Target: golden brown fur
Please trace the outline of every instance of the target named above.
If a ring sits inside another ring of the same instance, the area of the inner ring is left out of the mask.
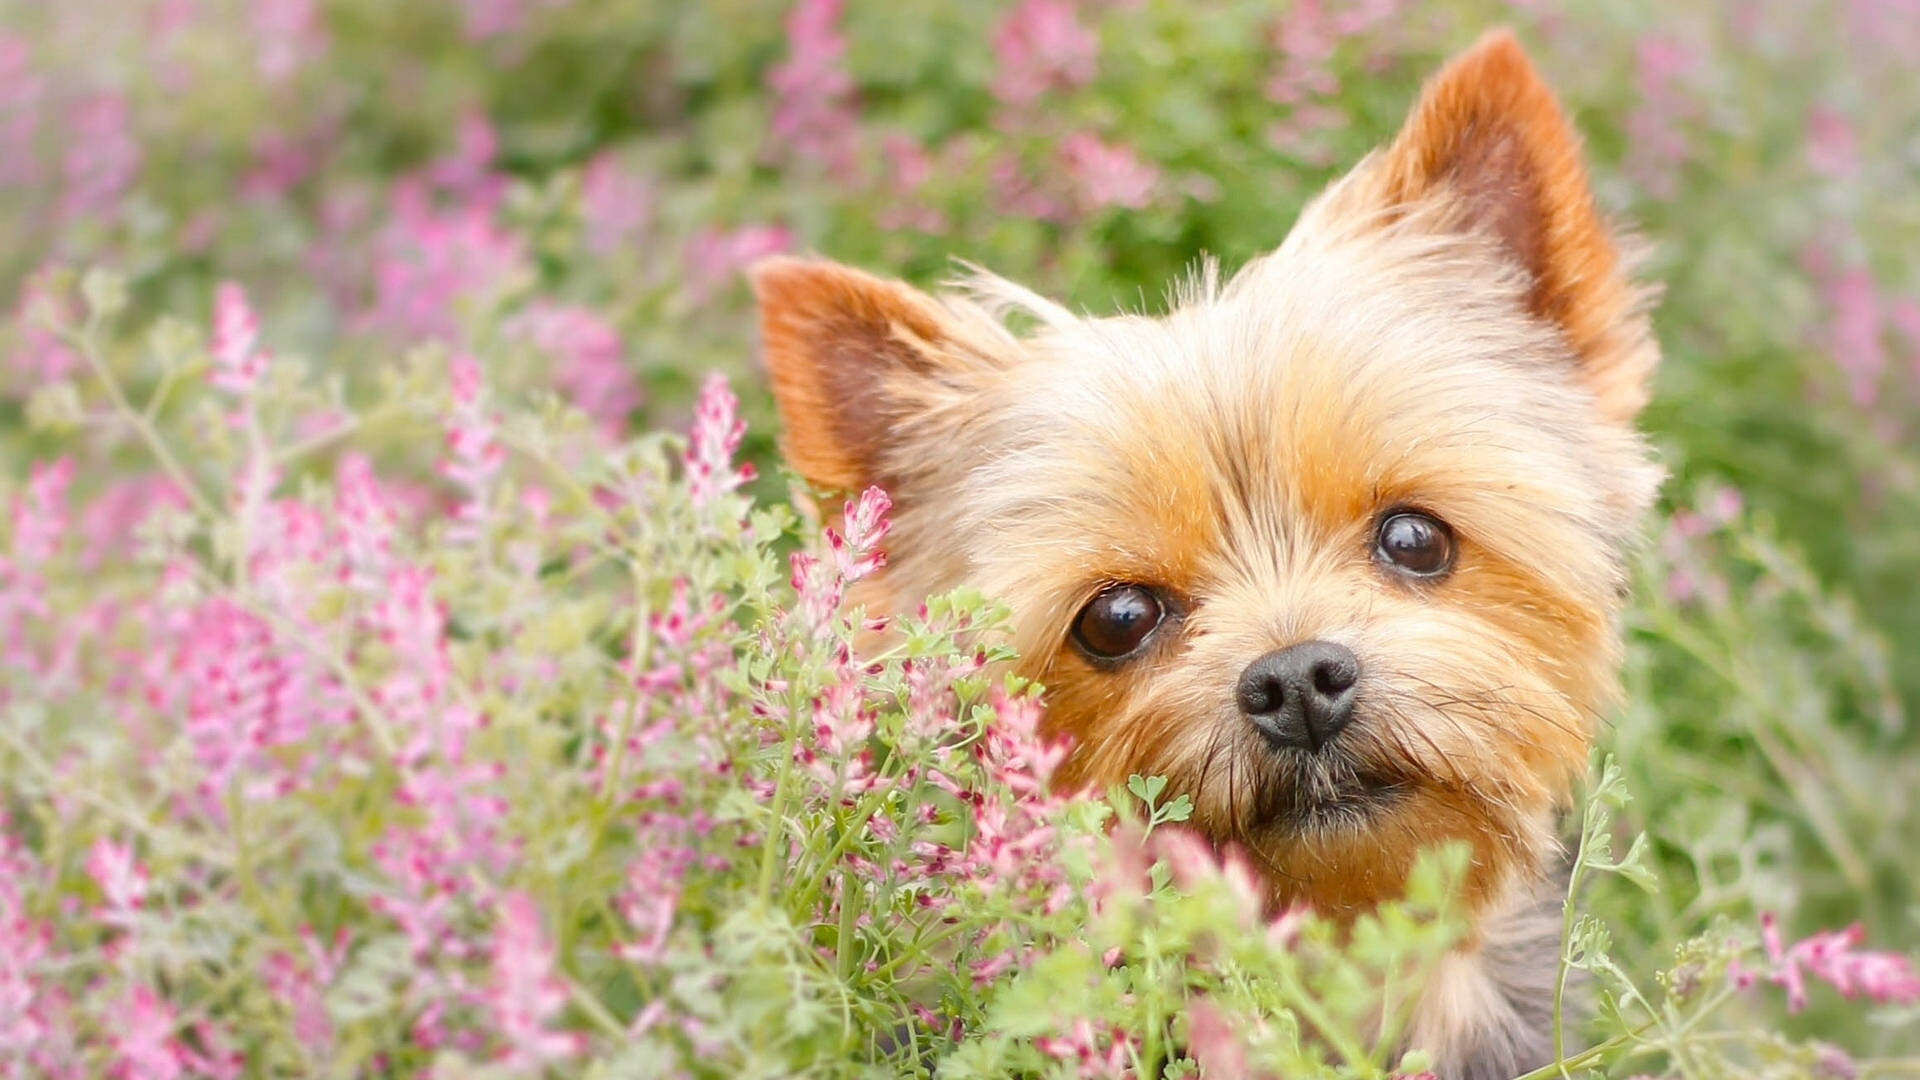
[[[1474,849],[1469,898],[1481,924],[1413,1029],[1460,1076],[1527,1062],[1539,1052],[1502,990],[1533,981],[1489,966],[1480,946],[1510,938],[1556,850],[1551,817],[1583,765],[1595,721],[1614,701],[1625,557],[1660,476],[1630,424],[1656,356],[1639,290],[1592,204],[1573,131],[1516,43],[1496,33],[1435,76],[1399,137],[1307,208],[1283,245],[1223,282],[1206,266],[1165,316],[1082,317],[984,273],[941,299],[825,261],[775,260],[756,270],[767,357],[795,468],[824,487],[882,483],[896,499],[889,569],[869,586],[868,604],[910,608],[927,594],[969,583],[1013,608],[1023,672],[1045,684],[1049,724],[1075,739],[1066,779],[1100,786],[1147,772],[1194,799],[1196,826],[1251,853],[1275,901],[1349,914],[1396,895],[1418,850],[1458,839]],[[1318,639],[1347,646],[1362,664],[1354,722],[1339,744],[1314,757],[1273,753],[1236,709],[1233,685],[1249,661],[1281,646]],[[1140,655],[1118,666],[1093,661],[1069,641],[1074,617],[1104,586],[1147,584],[1169,599],[1170,615]],[[1414,582],[1382,571],[1371,545],[1383,513],[1410,507],[1444,520],[1458,540],[1457,564],[1444,579]],[[1037,328],[1016,337],[1001,318],[1017,310]]]

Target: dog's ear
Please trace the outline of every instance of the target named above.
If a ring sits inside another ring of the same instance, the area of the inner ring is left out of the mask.
[[[1645,313],[1648,293],[1632,283],[1616,241],[1596,209],[1577,136],[1552,92],[1509,31],[1496,30],[1454,59],[1431,79],[1391,146],[1356,172],[1360,195],[1377,210],[1404,211],[1439,201],[1449,226],[1475,230],[1495,240],[1506,257],[1529,274],[1528,304],[1534,315],[1558,325],[1581,363],[1583,378],[1607,416],[1628,421],[1646,401],[1646,383],[1657,356]]]
[[[952,316],[941,303],[904,283],[880,278],[827,260],[777,257],[760,262],[748,272],[759,307],[763,354],[785,431],[782,449],[791,465],[810,482],[824,488],[853,490],[875,482],[891,488],[894,480],[887,461],[927,384],[950,365]]]

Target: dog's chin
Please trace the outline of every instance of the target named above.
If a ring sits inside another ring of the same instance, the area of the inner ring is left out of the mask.
[[[1285,748],[1273,751],[1257,802],[1256,821],[1264,832],[1298,836],[1362,832],[1374,827],[1382,818],[1408,801],[1417,789],[1417,780],[1400,772],[1336,752],[1308,753]]]

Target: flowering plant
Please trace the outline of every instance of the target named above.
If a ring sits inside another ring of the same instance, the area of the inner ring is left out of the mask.
[[[1459,856],[1437,851],[1406,899],[1349,928],[1253,910],[1246,869],[1180,831],[1189,803],[1153,776],[1108,793],[1053,791],[1038,688],[1011,682],[993,598],[954,594],[884,628],[844,599],[885,550],[886,495],[868,491],[823,527],[777,473],[738,272],[760,254],[809,247],[927,281],[956,253],[1103,311],[1210,250],[1232,265],[1278,242],[1301,200],[1386,135],[1435,58],[1494,20],[1516,21],[1588,132],[1603,199],[1657,241],[1665,370],[1648,421],[1676,478],[1629,617],[1629,691],[1567,845],[1578,856],[1564,930],[1559,1075],[1900,1076],[1916,1071],[1915,894],[1914,706],[1920,492],[1913,449],[1920,253],[1909,173],[1915,26],[1905,0],[1802,5],[1292,2],[816,0],[75,0],[0,6],[0,266],[14,311],[0,339],[0,1076],[629,1075],[1417,1076],[1430,1062],[1393,1049],[1403,1006],[1460,930],[1450,899]]]

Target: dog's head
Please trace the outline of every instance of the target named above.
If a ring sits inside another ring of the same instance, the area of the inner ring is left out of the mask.
[[[971,583],[1012,606],[1024,672],[1044,683],[1050,724],[1076,740],[1067,778],[1100,785],[1152,773],[1192,796],[1198,826],[1249,851],[1280,899],[1351,911],[1395,894],[1420,847],[1459,838],[1474,848],[1473,892],[1485,897],[1545,853],[1551,808],[1583,764],[1591,729],[1614,695],[1625,557],[1659,477],[1631,424],[1656,357],[1644,304],[1592,202],[1574,132],[1513,39],[1494,34],[1433,79],[1398,137],[1309,205],[1282,246],[1222,283],[1203,270],[1165,316],[1080,317],[1013,284],[984,276],[942,299],[826,261],[776,260],[756,270],[765,349],[794,467],[825,488],[881,484],[896,500],[889,567],[868,599],[910,608],[929,592]]]

